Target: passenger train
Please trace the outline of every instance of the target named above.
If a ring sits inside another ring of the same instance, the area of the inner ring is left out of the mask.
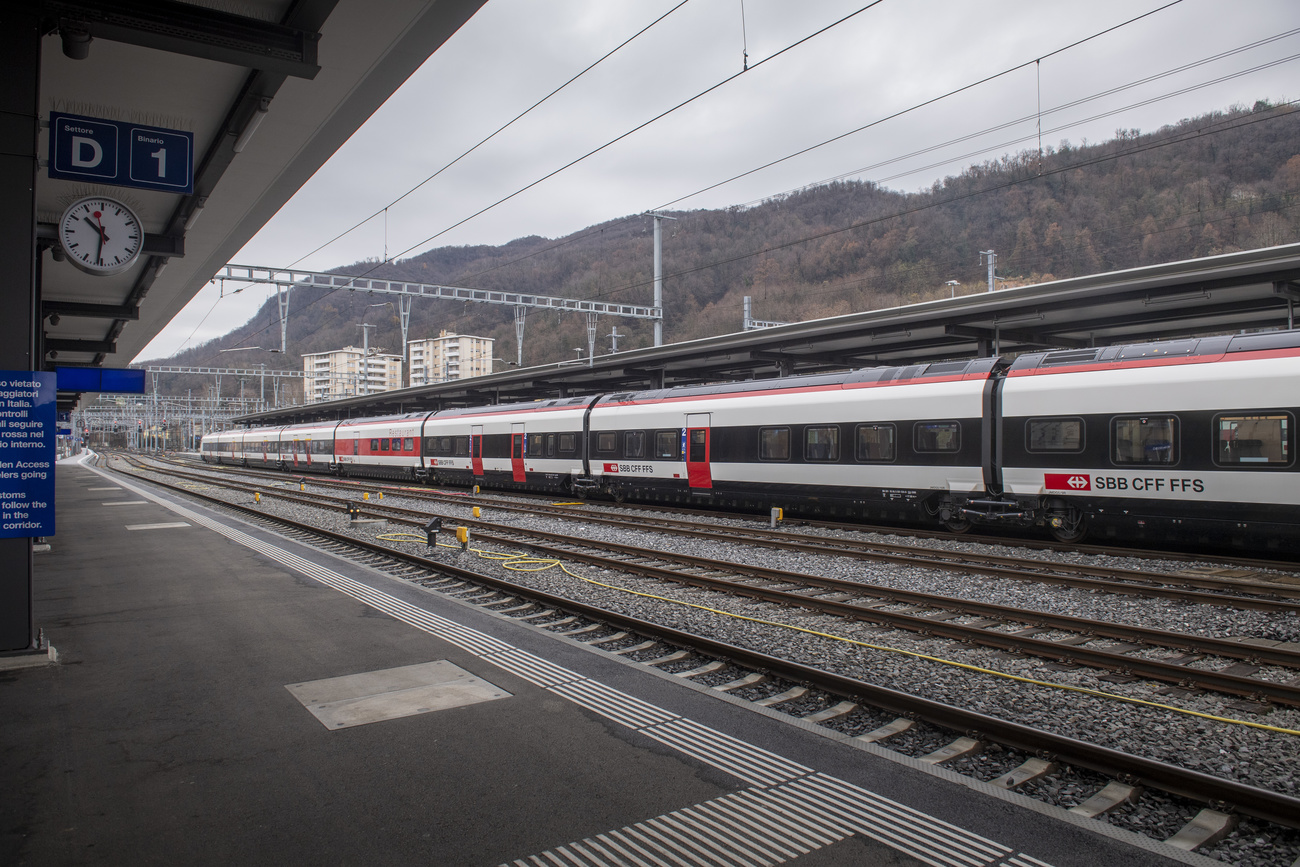
[[[1300,471],[1295,458],[1296,419],[1300,409],[1300,332],[1290,331],[1037,353],[732,383],[586,396],[363,419],[228,431],[203,437],[201,459],[213,463],[579,496],[763,510],[779,506],[793,514],[939,525],[958,533],[978,524],[1044,528],[1062,542],[1094,537],[1170,542],[1179,540],[1284,552],[1300,552]]]

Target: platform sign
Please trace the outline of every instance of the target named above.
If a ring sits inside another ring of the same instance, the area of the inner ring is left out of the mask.
[[[50,177],[188,194],[193,193],[193,134],[188,132],[56,112],[50,114],[49,157],[48,173]]]
[[[56,375],[52,372],[0,371],[0,538],[47,536],[55,534],[56,388]]]

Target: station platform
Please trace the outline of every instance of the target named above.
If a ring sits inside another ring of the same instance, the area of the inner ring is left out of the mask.
[[[57,534],[36,561],[35,618],[57,651],[57,663],[0,671],[0,863],[8,865],[120,864],[653,865],[664,867],[755,864],[1019,867],[1216,863],[835,734],[334,557],[156,489],[72,460],[57,466]]]

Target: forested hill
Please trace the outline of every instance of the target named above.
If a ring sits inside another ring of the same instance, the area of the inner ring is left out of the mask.
[[[743,296],[753,296],[756,319],[796,322],[948,295],[948,280],[960,280],[962,292],[983,291],[987,277],[978,252],[993,248],[998,254],[998,274],[1015,285],[1300,241],[1300,111],[1259,102],[1253,108],[1216,112],[1152,132],[1121,130],[1106,143],[1058,146],[975,165],[920,192],[902,193],[863,182],[832,183],[773,198],[751,207],[671,212],[679,220],[664,223],[665,342],[739,331]],[[337,269],[342,273],[569,297],[651,303],[652,227],[648,217],[627,217],[559,239],[524,237],[502,246],[446,247],[385,266],[368,261]],[[288,356],[273,355],[267,366],[301,367],[300,354],[360,343],[359,322],[378,323],[370,343],[400,352],[401,331],[393,307],[364,309],[385,298],[343,291],[303,290],[293,293]],[[444,331],[496,336],[499,357],[516,358],[512,309],[493,305],[416,301],[411,319],[412,340]],[[528,316],[523,350],[525,365],[575,358],[574,347],[586,346],[585,316],[534,312]],[[174,357],[172,364],[213,364],[221,347],[278,343],[278,314],[274,298],[240,330]],[[617,325],[620,351],[653,343],[650,325],[602,317],[597,352],[609,352],[609,331]]]

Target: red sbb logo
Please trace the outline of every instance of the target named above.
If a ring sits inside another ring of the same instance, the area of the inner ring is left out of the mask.
[[[618,463],[604,463],[604,473],[618,473]]]
[[[1090,476],[1086,474],[1076,473],[1068,473],[1066,474],[1045,474],[1045,488],[1052,490],[1077,491],[1092,491]]]

